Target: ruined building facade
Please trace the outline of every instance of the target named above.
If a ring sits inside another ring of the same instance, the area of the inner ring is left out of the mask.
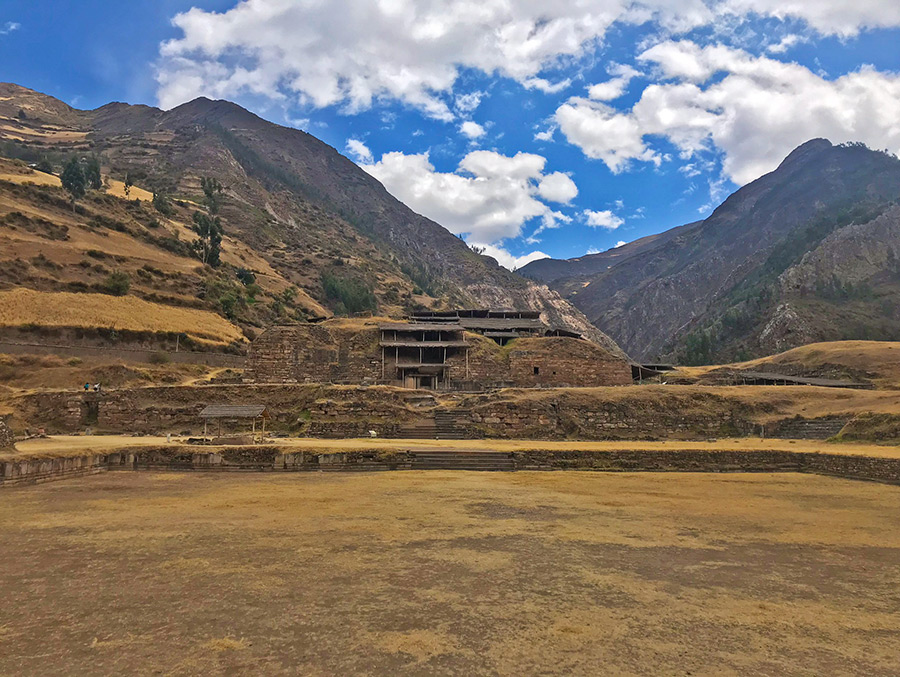
[[[487,387],[581,387],[632,384],[631,364],[602,347],[568,332],[545,327],[537,317],[491,317],[486,315],[479,317],[414,317],[408,322],[379,322],[375,320],[333,320],[321,323],[273,327],[261,334],[251,346],[243,381],[253,383],[320,383],[383,384],[437,390],[475,390]]]

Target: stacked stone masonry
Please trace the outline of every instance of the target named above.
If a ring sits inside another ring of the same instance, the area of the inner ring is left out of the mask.
[[[631,365],[593,342],[567,337],[521,338],[501,347],[488,338],[468,332],[465,336],[471,347],[449,352],[446,359],[450,381],[486,387],[508,386],[531,387],[580,387],[626,385],[632,384]],[[379,348],[379,334],[377,326],[351,327],[345,325],[324,323],[315,325],[280,326],[267,330],[252,343],[243,380],[252,383],[304,383],[335,382],[339,383],[394,382],[393,353]]]

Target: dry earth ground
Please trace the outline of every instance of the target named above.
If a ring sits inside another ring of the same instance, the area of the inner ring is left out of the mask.
[[[396,439],[363,438],[347,439],[297,438],[276,438],[266,445],[275,446],[285,453],[307,451],[319,453],[378,450],[419,450],[438,449],[516,452],[533,450],[602,452],[607,451],[785,451],[803,453],[829,453],[843,455],[888,458],[900,458],[900,447],[865,443],[847,443],[833,444],[817,440],[760,439],[744,437],[722,439],[714,441],[683,441],[679,440],[645,441],[636,440],[610,441],[501,440],[497,439],[462,440]],[[179,446],[198,453],[227,450],[228,446],[206,445],[188,445],[185,439],[175,437],[169,442],[163,436],[91,435],[52,435],[18,442],[16,452],[0,453],[0,460],[12,460],[29,458],[56,458],[110,453],[126,450],[138,451],[145,447]]]
[[[0,590],[0,675],[114,674],[346,674],[565,675],[636,674],[897,675],[900,654],[900,487],[801,475],[747,475],[411,472],[375,474],[248,475],[172,473],[116,473],[0,492]]]

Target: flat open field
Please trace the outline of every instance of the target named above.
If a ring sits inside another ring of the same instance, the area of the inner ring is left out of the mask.
[[[683,675],[896,675],[900,659],[900,501],[899,487],[803,475],[751,475],[538,473],[212,474],[143,472],[107,474],[0,492],[0,591],[0,675],[212,674]]]
[[[562,451],[611,451],[634,450],[663,451],[681,450],[700,451],[755,451],[764,450],[806,453],[827,453],[885,458],[900,458],[900,447],[862,443],[847,443],[833,444],[817,440],[764,439],[744,437],[720,439],[715,441],[683,441],[679,440],[645,441],[638,440],[612,441],[501,440],[497,439],[463,440],[446,440],[367,438],[347,439],[297,438],[278,438],[267,442],[267,446],[275,446],[287,453],[306,451],[321,453],[351,451],[386,450],[458,449],[509,452],[535,450]],[[124,435],[54,435],[43,438],[35,438],[17,443],[17,451],[0,453],[0,459],[65,457],[112,453],[119,450],[167,446],[166,438],[158,436],[133,437]],[[172,438],[172,445],[187,446],[198,452],[213,451],[221,447],[188,445],[180,438]]]

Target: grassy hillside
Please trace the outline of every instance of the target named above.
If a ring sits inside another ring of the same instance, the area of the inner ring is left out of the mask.
[[[225,345],[246,340],[239,328],[220,316],[209,311],[168,306],[143,300],[132,296],[112,296],[101,294],[61,292],[39,292],[22,288],[0,292],[0,327],[81,328],[107,328],[119,331],[185,334],[198,341]]]
[[[723,368],[742,370],[767,371],[791,375],[852,380],[868,380],[881,389],[900,389],[900,342],[878,341],[838,341],[815,343],[789,350],[779,354],[738,363],[697,367],[681,367],[675,377],[701,382],[706,375]]]
[[[156,221],[164,228],[162,248],[190,259],[189,244],[197,238],[189,230],[193,213],[206,210],[202,179],[213,178],[224,186],[218,202],[226,236],[223,266],[213,271],[192,269],[189,280],[181,279],[167,292],[203,300],[202,306],[219,312],[253,334],[257,328],[318,315],[370,312],[397,317],[417,308],[484,307],[541,311],[548,324],[570,328],[617,352],[619,348],[573,307],[556,294],[500,267],[494,260],[477,254],[450,232],[398,202],[374,178],[332,148],[302,131],[274,125],[229,102],[198,99],[168,111],[116,103],[90,111],[78,111],[55,99],[16,85],[0,83],[0,157],[13,158],[58,172],[71,157],[97,158],[105,176],[106,190],[91,193],[77,205],[92,210],[99,200],[123,196],[126,175],[146,194],[131,190],[129,206],[138,198],[146,216],[145,227]],[[32,190],[56,191],[54,178],[0,167],[8,185],[32,179],[43,184]],[[252,271],[262,292],[252,295],[233,283],[239,267]],[[18,206],[19,195],[7,204],[8,211],[28,212]],[[145,241],[153,237],[135,227],[132,234]],[[293,286],[298,291],[286,297],[280,294]],[[129,227],[125,217],[111,217]],[[168,275],[169,266],[155,266]]]

